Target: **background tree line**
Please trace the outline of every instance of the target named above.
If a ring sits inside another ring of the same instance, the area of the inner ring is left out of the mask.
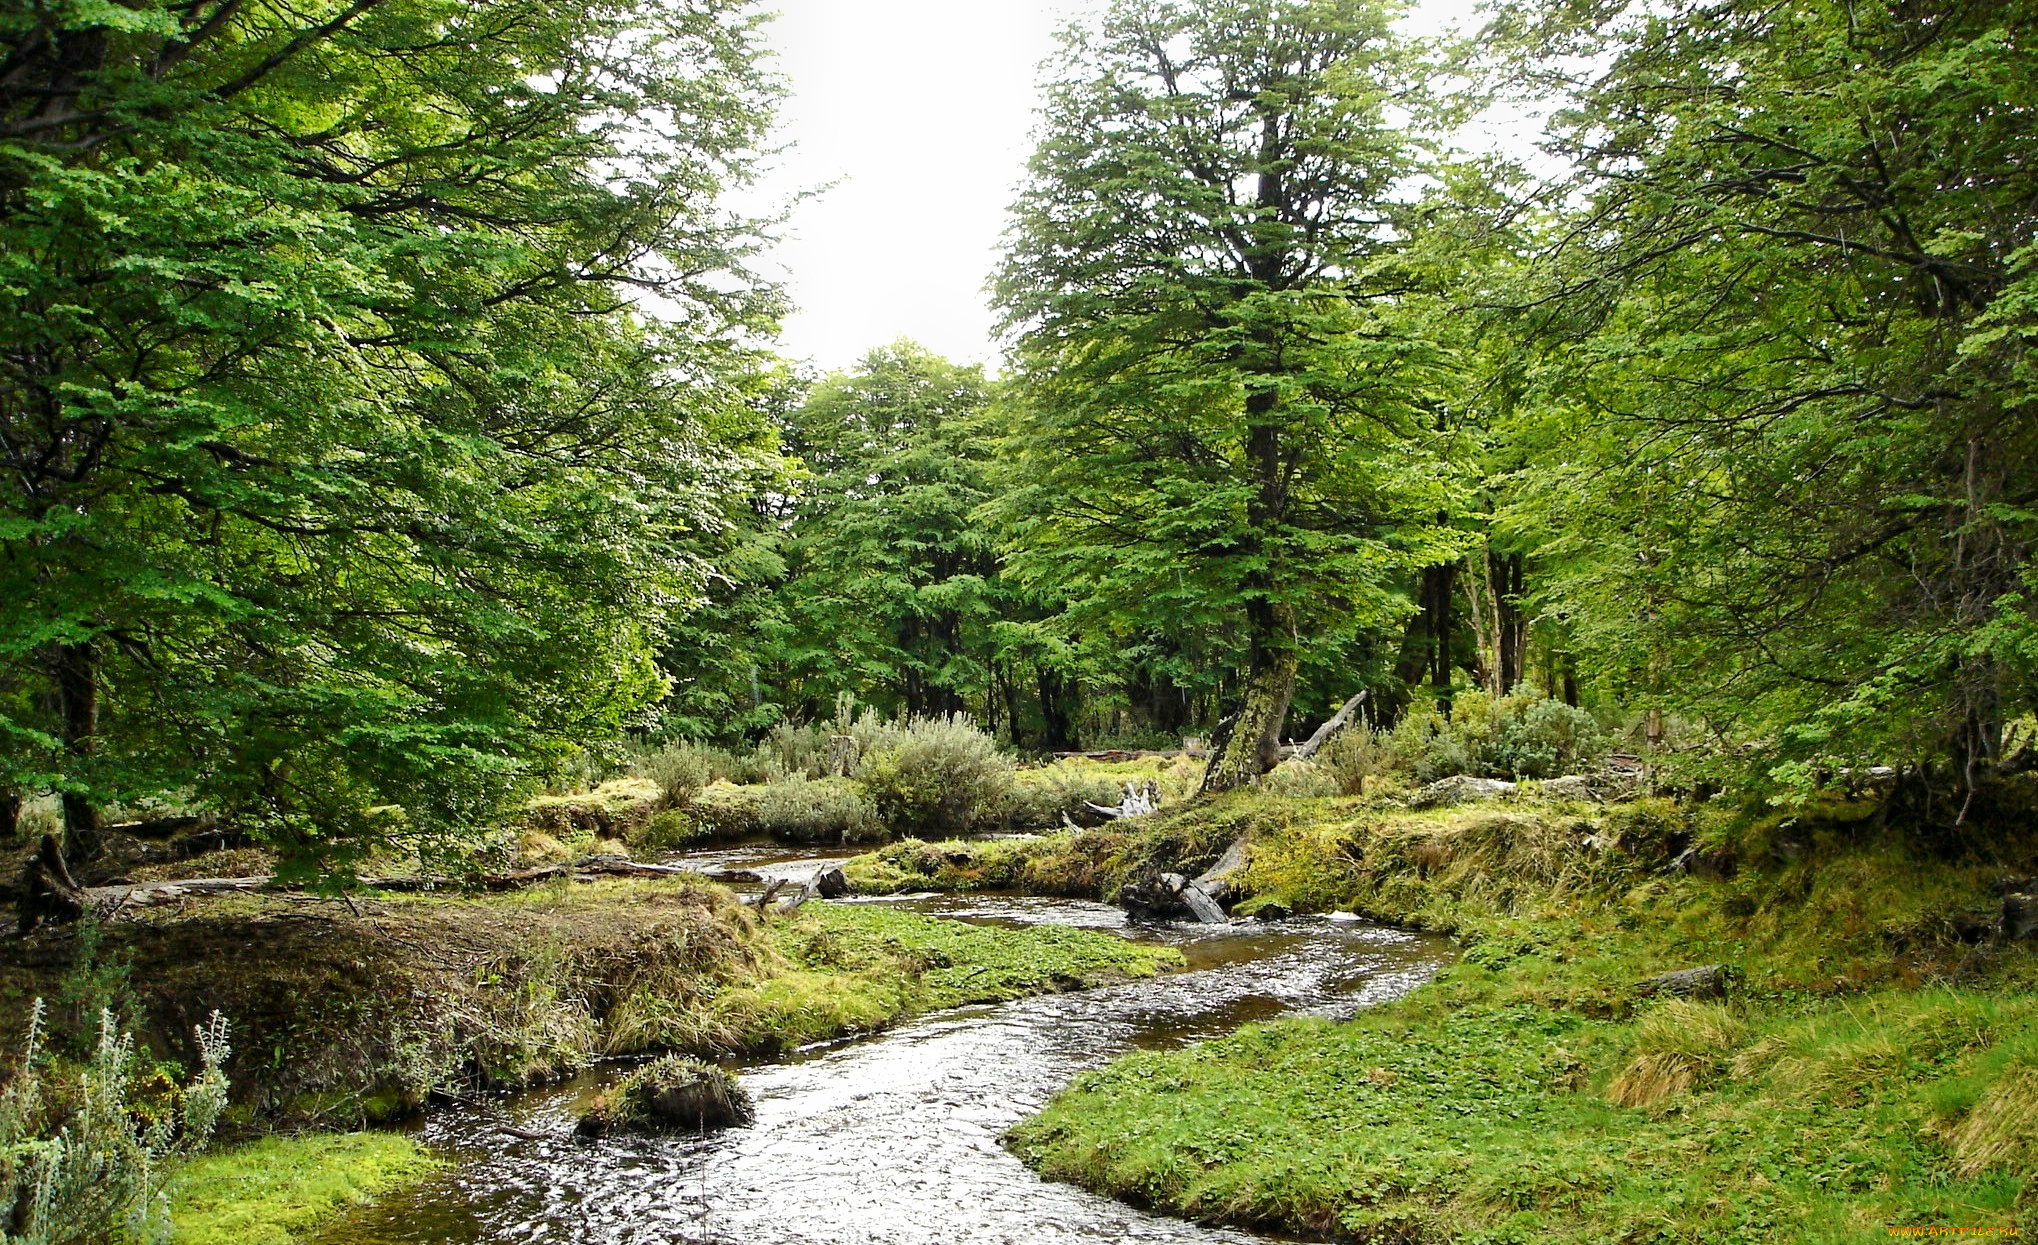
[[[1116,0],[1070,30],[1044,81],[1039,135],[992,292],[1012,348],[1000,379],[898,342],[839,376],[803,377],[768,351],[778,295],[744,266],[765,230],[721,207],[764,146],[774,94],[752,5],[718,0],[579,6],[374,0],[286,8],[233,0],[31,1],[0,15],[0,577],[0,811],[58,796],[72,851],[87,857],[106,809],[214,808],[331,865],[368,841],[446,842],[565,758],[634,733],[728,739],[830,714],[841,696],[904,713],[968,712],[1030,750],[1216,735],[1207,788],[1252,783],[1291,737],[1364,688],[1379,716],[1474,685],[1590,703],[1698,782],[1801,791],[1861,766],[1894,765],[1927,821],[1970,825],[2030,755],[2038,432],[2030,401],[2038,186],[2028,153],[2035,80],[2030,4],[1927,0],[1777,6],[1722,0],[1643,6],[1516,0],[1468,47],[1411,40],[1378,0]],[[1549,174],[1457,146],[1460,125],[1496,96],[1550,103]]]

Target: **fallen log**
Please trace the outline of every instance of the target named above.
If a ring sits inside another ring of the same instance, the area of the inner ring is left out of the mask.
[[[1724,998],[1738,972],[1732,965],[1715,964],[1667,972],[1637,983],[1635,993],[1642,997],[1672,996],[1683,998]]]
[[[213,813],[192,815],[182,815],[114,823],[103,826],[103,832],[147,839],[168,839],[186,831],[209,831],[215,828],[216,818]]]
[[[1321,725],[1304,743],[1294,750],[1290,759],[1308,759],[1350,721],[1353,715],[1367,697],[1367,691],[1361,690],[1345,702],[1335,715]]]

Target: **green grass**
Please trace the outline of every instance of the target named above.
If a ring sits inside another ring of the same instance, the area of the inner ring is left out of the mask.
[[[1011,1138],[1019,1153],[1045,1173],[1190,1215],[1373,1240],[1497,1242],[1706,1241],[1844,1242],[1871,1239],[1887,1224],[2037,1225],[2028,1197],[2018,1206],[2034,1150],[1970,1174],[1945,1144],[1933,1097],[1988,1056],[1927,1043],[1883,1070],[1866,1069],[1859,1056],[1924,1015],[1941,1019],[1973,1007],[1974,998],[1948,992],[1922,1007],[1900,996],[1856,1001],[1870,1017],[1852,1034],[1811,1041],[1810,1059],[1767,1065],[1638,1110],[1615,1106],[1603,1093],[1608,1072],[1625,1062],[1632,1026],[1529,1005],[1449,1008],[1450,984],[1353,1024],[1295,1021],[1255,1027],[1187,1051],[1138,1054],[1084,1077]],[[1773,1019],[1757,1042],[1802,1040],[1831,1019]]]
[[[1249,842],[1248,890],[1304,910],[1340,908],[1458,935],[1464,960],[1407,998],[1346,1023],[1281,1021],[1183,1051],[1137,1054],[1082,1078],[1010,1137],[1018,1153],[1049,1175],[1185,1215],[1373,1242],[1858,1241],[1886,1236],[1886,1224],[2038,1228],[2038,954],[2030,944],[1978,950],[1956,934],[1992,912],[1994,866],[1939,860],[1849,804],[1758,816],[1648,802],[1603,809],[1514,803],[1417,814],[1364,800],[1243,797],[1079,844],[1044,845],[1005,873],[1020,876],[1045,859],[1086,860],[1102,894],[1125,869],[1169,850],[1207,852],[1238,836]],[[1729,964],[1739,976],[1723,1002],[1651,1000],[1636,987],[1653,973],[1708,963]],[[1692,841],[1732,876],[1665,875],[1663,865]]]
[[[173,1245],[287,1245],[339,1212],[424,1177],[440,1165],[410,1138],[386,1132],[271,1137],[182,1161],[169,1176]]]
[[[741,1035],[740,1046],[755,1051],[777,1051],[840,1036],[874,1031],[914,1015],[963,1004],[996,1002],[1043,992],[1091,988],[1180,967],[1182,959],[1174,949],[1134,944],[1102,932],[1061,927],[994,928],[869,905],[815,904],[774,932],[774,944],[787,961],[787,969],[758,984],[728,991],[714,1002],[719,1020]]]

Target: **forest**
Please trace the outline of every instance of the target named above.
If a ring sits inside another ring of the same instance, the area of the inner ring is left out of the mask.
[[[1190,1242],[1272,1231],[1354,1241],[1854,1240],[1911,1230],[2038,1231],[2038,470],[2038,7],[2025,0],[1495,0],[1461,36],[1415,37],[1391,0],[1102,0],[1075,13],[1039,77],[1035,134],[987,285],[1003,357],[959,363],[903,338],[824,373],[781,348],[788,296],[761,263],[786,220],[753,204],[787,88],[756,0],[0,0],[0,840],[20,933],[0,946],[0,1242],[514,1240],[523,1212],[438,1206],[487,1146],[579,1181],[686,1092],[688,1136],[764,1137],[908,1027],[963,1004],[1095,1026],[1123,992],[1261,971],[1232,1008],[1050,1068],[977,1148],[1025,1221],[955,1221],[902,1202],[886,1240],[1075,1240],[1068,1225],[1135,1213]],[[793,1216],[763,1170],[830,1161],[812,1140],[783,1161],[717,1141],[693,1220],[659,1221],[612,1172],[561,1240],[851,1240],[846,1221]],[[1269,984],[1285,938],[1346,984],[1297,1002]],[[1534,119],[1532,146],[1480,141],[1492,115]],[[937,153],[910,193],[940,197]]]

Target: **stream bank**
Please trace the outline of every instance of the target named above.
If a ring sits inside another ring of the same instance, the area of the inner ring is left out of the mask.
[[[298,1127],[347,1128],[408,1118],[427,1103],[555,1081],[602,1059],[674,1049],[706,1056],[769,1055],[828,1038],[873,1031],[934,1009],[1118,982],[1178,967],[1177,953],[1082,930],[978,930],[910,912],[811,905],[794,914],[760,913],[723,885],[686,877],[551,883],[497,895],[365,895],[346,900],[273,893],[233,894],[132,911],[102,925],[61,927],[0,944],[0,1016],[19,1027],[37,996],[50,1001],[57,1036],[92,1033],[103,1006],[155,1056],[192,1064],[191,1029],[217,1009],[233,1030],[227,1137]],[[757,846],[712,852],[701,868],[751,855],[767,874],[776,861],[809,877],[826,853]]]
[[[756,1102],[756,1125],[704,1137],[609,1137],[587,1145],[569,1140],[575,1117],[617,1070],[604,1067],[571,1082],[491,1103],[434,1112],[418,1137],[457,1165],[378,1205],[335,1222],[317,1239],[325,1245],[393,1245],[397,1242],[740,1242],[773,1245],[879,1242],[894,1245],[1007,1242],[1247,1242],[1249,1235],[1163,1218],[1033,1175],[1000,1143],[1000,1136],[1075,1075],[1128,1051],[1172,1049],[1229,1032],[1243,1023],[1291,1014],[1345,1017],[1413,989],[1450,956],[1441,939],[1329,918],[1205,929],[1131,927],[1119,910],[1098,903],[1003,895],[926,896],[835,906],[850,911],[884,908],[1004,930],[1088,932],[1180,954],[1187,970],[1074,994],[1049,994],[940,1012],[870,1037],[817,1045],[778,1062],[744,1064],[742,1080]]]
[[[1011,1134],[1015,1150],[1044,1175],[1188,1218],[1344,1240],[1412,1242],[1857,1241],[1888,1236],[1890,1225],[2031,1236],[2038,1231],[2038,949],[2028,917],[2038,886],[2038,844],[2026,826],[1981,851],[1957,850],[1888,818],[1872,800],[1826,800],[1788,811],[1646,801],[1607,805],[1537,799],[1530,797],[1418,812],[1383,801],[1240,797],[1120,826],[1010,845],[899,844],[851,863],[848,874],[868,889],[1003,886],[1109,894],[1118,881],[1161,862],[1186,873],[1242,838],[1248,899],[1320,911],[1339,907],[1406,927],[1449,931],[1466,946],[1462,959],[1419,989],[1341,1024],[1282,1018],[1180,1050],[1138,1051],[1081,1076]]]

